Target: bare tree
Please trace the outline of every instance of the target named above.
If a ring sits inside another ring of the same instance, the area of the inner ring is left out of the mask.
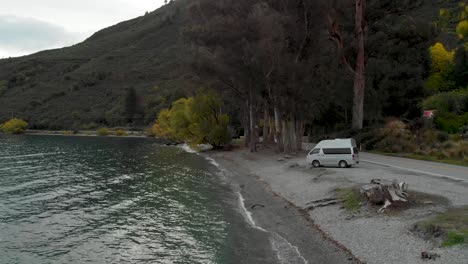
[[[357,42],[357,55],[354,68],[351,64],[344,51],[344,39],[342,35],[338,21],[339,12],[334,5],[332,8],[334,12],[334,18],[331,14],[328,16],[329,24],[329,37],[335,42],[338,49],[341,54],[343,64],[354,76],[354,92],[353,105],[352,124],[352,128],[357,129],[362,129],[364,116],[363,110],[364,112],[365,80],[366,63],[365,52],[365,37],[367,28],[367,24],[365,18],[366,4],[366,0],[355,0],[355,29],[354,31]]]

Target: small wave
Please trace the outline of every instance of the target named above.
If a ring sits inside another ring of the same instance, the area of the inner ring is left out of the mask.
[[[55,155],[62,154],[59,152],[54,152],[50,153],[42,153],[28,154],[24,155],[10,156],[0,156],[0,159],[11,159],[20,158],[35,157],[40,156]]]
[[[178,145],[178,147],[189,153],[197,153],[199,152],[191,148],[188,144],[185,143],[183,144]]]
[[[178,147],[189,153],[193,153],[199,155],[199,151],[193,149],[187,144],[186,143],[178,145]],[[220,169],[221,167],[214,159],[209,157],[205,157],[206,160],[212,165]],[[207,146],[209,145],[198,145],[202,148],[200,149],[209,149]]]
[[[218,168],[220,168],[220,166],[214,159],[209,157],[205,157],[207,161],[208,159],[209,163]]]
[[[132,176],[128,175],[129,174],[125,174],[121,176],[119,176],[111,180],[110,183],[117,184],[124,182],[126,180],[132,179]]]
[[[242,215],[243,215],[248,223],[254,228],[258,230],[272,234],[270,238],[270,243],[273,249],[276,253],[277,257],[281,264],[290,264],[297,263],[308,264],[308,262],[301,254],[298,247],[292,245],[291,243],[281,236],[278,233],[266,230],[256,224],[251,212],[246,209],[245,204],[245,200],[241,193],[237,192],[239,199],[239,203],[241,210]]]
[[[242,210],[241,211],[242,214],[250,225],[254,228],[265,232],[269,232],[257,225],[256,224],[252,216],[252,213],[246,209],[245,204],[245,200],[241,193],[239,192],[237,192],[239,199],[239,204]]]

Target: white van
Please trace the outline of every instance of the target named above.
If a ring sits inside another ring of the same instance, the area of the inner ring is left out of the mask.
[[[307,158],[307,163],[317,167],[326,165],[331,166],[338,166],[342,168],[350,167],[359,163],[359,151],[356,144],[355,140],[351,138],[346,139],[342,139],[326,140],[321,141],[308,153]]]

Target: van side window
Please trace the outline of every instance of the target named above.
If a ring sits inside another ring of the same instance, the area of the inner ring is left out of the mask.
[[[323,150],[324,154],[329,154],[327,155],[336,154],[351,154],[351,148],[324,148]]]
[[[312,154],[319,154],[320,150],[321,149],[313,149],[311,153]]]

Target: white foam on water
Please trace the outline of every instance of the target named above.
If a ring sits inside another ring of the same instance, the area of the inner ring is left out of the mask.
[[[204,157],[209,161],[209,163],[221,170],[221,168],[219,164],[212,158],[208,157]]]
[[[191,148],[188,144],[185,143],[183,144],[178,145],[178,147],[189,153],[193,153],[199,155],[199,151],[197,151]],[[208,157],[205,156],[204,158],[212,165],[216,167],[221,171],[224,171],[220,168],[222,167],[212,158]]]
[[[191,148],[188,144],[185,143],[183,144],[178,145],[178,147],[189,153],[197,153],[198,155],[198,151],[195,150]]]
[[[245,204],[245,200],[240,192],[237,192],[239,199],[239,204],[242,210],[241,211],[242,214],[250,225],[254,228],[260,230],[264,232],[269,232],[259,226],[257,226],[252,216],[252,213],[246,209]]]
[[[239,199],[239,205],[242,210],[241,211],[247,222],[254,228],[258,230],[272,234],[269,240],[273,250],[276,252],[278,260],[283,264],[291,264],[295,263],[308,264],[308,262],[300,253],[298,247],[292,245],[291,243],[281,236],[278,233],[266,230],[256,224],[251,212],[246,209],[245,204],[245,200],[240,192],[237,192]]]
[[[47,153],[42,153],[28,154],[24,155],[10,156],[0,156],[0,159],[11,159],[22,158],[35,157],[39,157],[51,155],[55,155],[62,154],[62,152],[49,152]]]
[[[272,231],[273,236],[270,240],[273,250],[277,252],[277,256],[280,263],[285,264],[300,263],[304,264],[308,264],[308,262],[300,253],[298,247],[294,246],[288,241],[277,233]]]

